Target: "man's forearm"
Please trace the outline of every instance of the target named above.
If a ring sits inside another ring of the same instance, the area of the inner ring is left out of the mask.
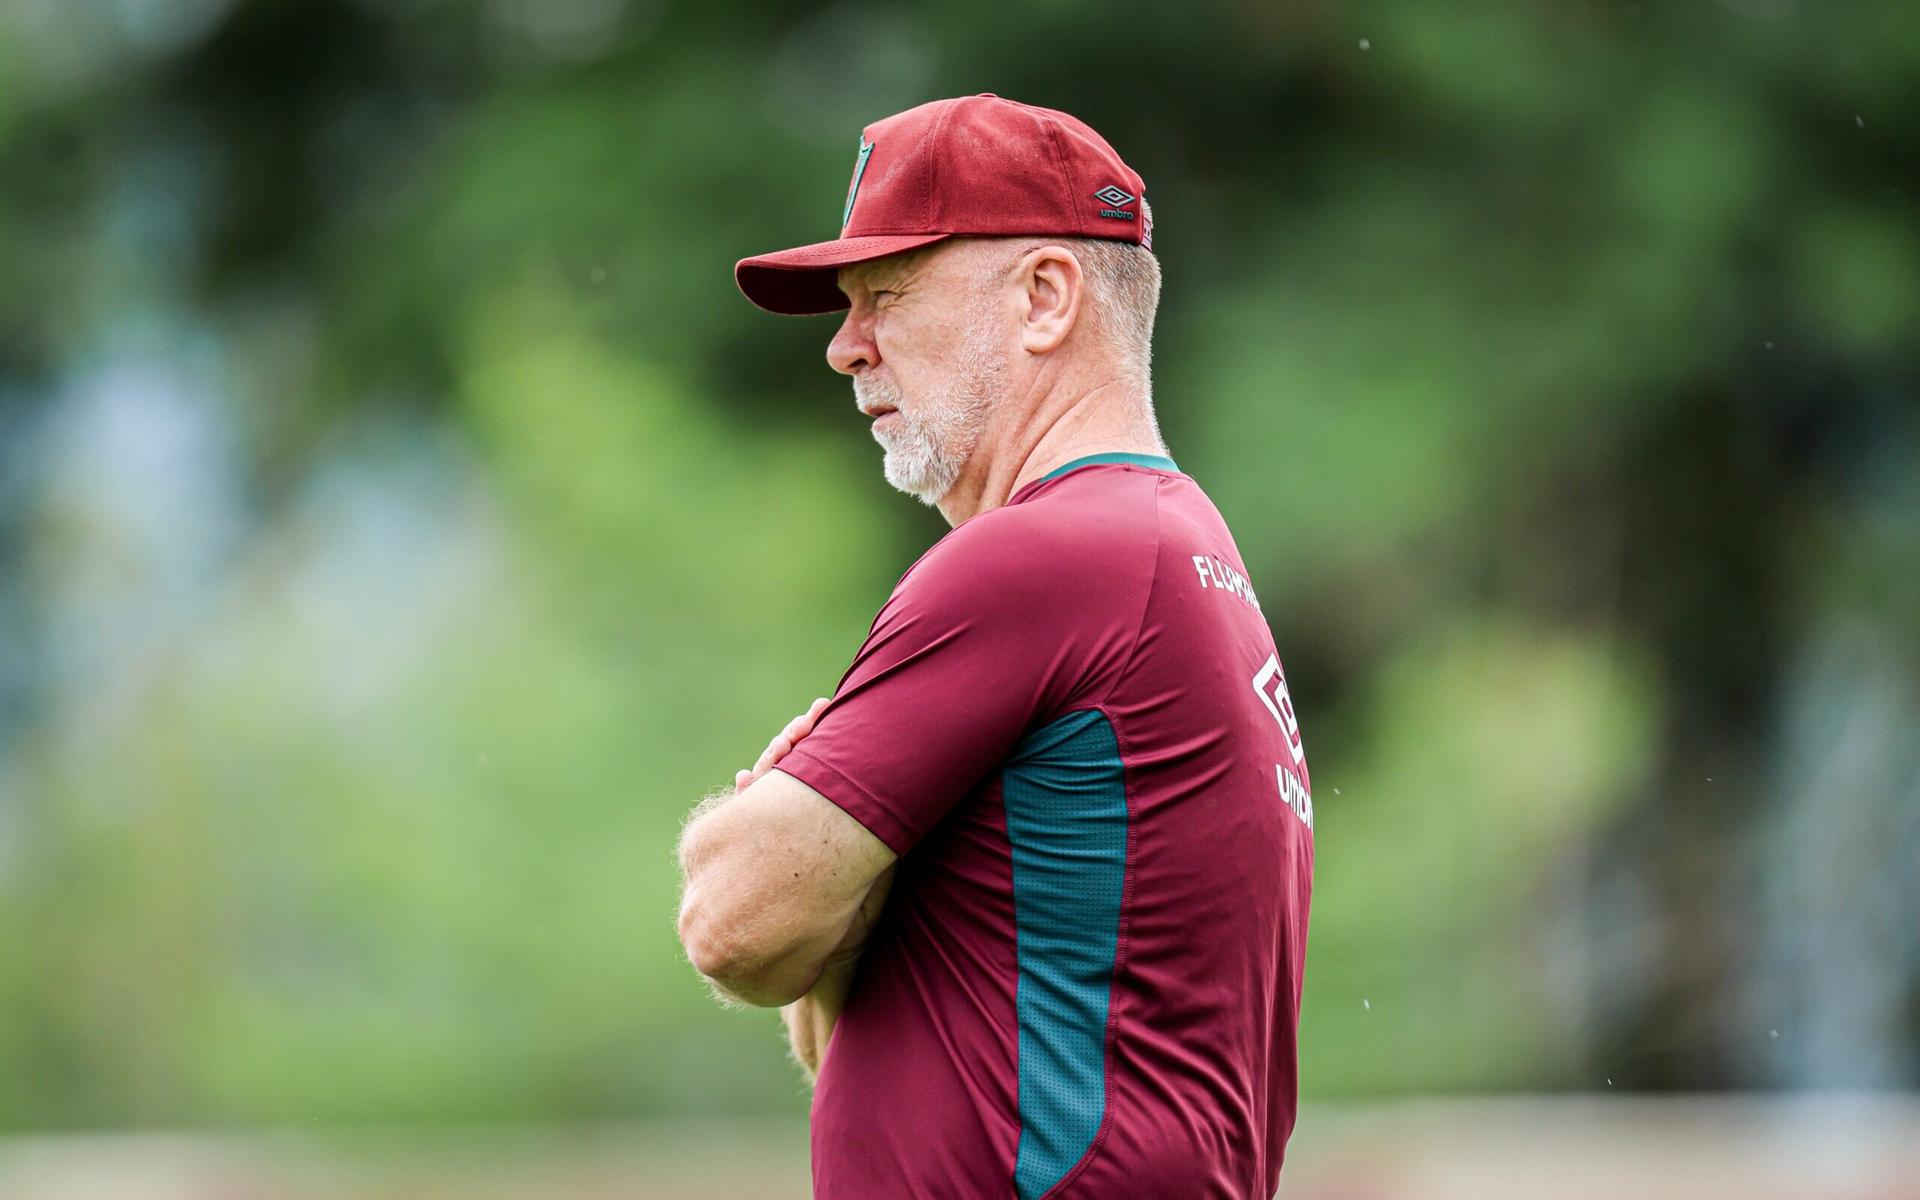
[[[833,1031],[851,989],[858,965],[858,956],[850,956],[843,960],[830,963],[807,994],[780,1010],[787,1030],[792,1057],[804,1070],[810,1083],[817,1076]]]

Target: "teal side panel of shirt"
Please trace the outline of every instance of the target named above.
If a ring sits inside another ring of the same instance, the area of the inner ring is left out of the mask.
[[[1003,796],[1012,861],[1016,921],[1019,1139],[1014,1183],[1022,1200],[1035,1200],[1059,1182],[1085,1154],[1100,1129],[1106,1109],[1105,1043],[1111,985],[1116,962],[1128,835],[1128,813],[1117,737],[1102,711],[1076,711],[1033,732],[1019,743],[1003,770]]]

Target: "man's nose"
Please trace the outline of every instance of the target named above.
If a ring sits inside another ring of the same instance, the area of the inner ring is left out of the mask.
[[[872,337],[870,321],[851,308],[827,348],[826,356],[833,369],[843,374],[854,375],[860,368],[876,366],[879,360],[878,351]]]

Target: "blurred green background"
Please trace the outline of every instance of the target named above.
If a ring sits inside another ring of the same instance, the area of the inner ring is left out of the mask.
[[[1317,874],[1301,1040],[1305,1107],[1423,1093],[1915,1089],[1920,1071],[1920,7],[1889,3],[1046,3],[1015,9],[600,0],[5,0],[0,35],[0,1131],[581,1122],[805,1114],[774,1014],[718,1010],[677,949],[672,845],[682,813],[839,677],[898,575],[946,526],[881,480],[878,450],[822,354],[835,321],[763,315],[733,288],[736,257],[834,235],[861,125],[931,98],[986,90],[1071,111],[1101,130],[1147,181],[1165,279],[1155,390],[1168,445],[1232,524],[1289,670],[1317,782]]]

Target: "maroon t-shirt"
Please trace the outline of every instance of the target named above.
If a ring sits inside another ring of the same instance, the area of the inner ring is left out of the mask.
[[[905,572],[813,731],[778,766],[828,797],[903,857],[820,1071],[812,1109],[813,1174],[819,1200],[897,1200],[904,1197],[1272,1197],[1295,1116],[1297,1027],[1313,863],[1309,772],[1275,645],[1231,535],[1208,497],[1166,457],[1114,453],[1076,459],[953,529]]]

